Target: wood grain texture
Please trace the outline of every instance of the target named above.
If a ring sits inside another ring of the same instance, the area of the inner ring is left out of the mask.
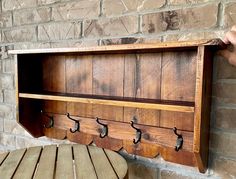
[[[53,179],[55,166],[56,161],[56,157],[57,147],[56,145],[52,145],[50,146],[45,146],[43,149],[38,165],[38,167],[34,176],[35,179],[43,179],[41,178]]]
[[[195,94],[196,72],[196,51],[187,51],[185,52],[166,52],[163,54],[162,65],[162,74],[161,95],[161,99],[169,100],[186,101],[194,101]],[[184,113],[165,111],[161,111],[160,116],[160,125],[163,127],[167,127],[171,128],[176,127],[183,130],[193,131],[193,114],[188,113]]]
[[[57,145],[51,145],[43,147],[31,147],[27,149],[16,150],[8,153],[1,154],[0,157],[2,163],[0,166],[0,175],[1,179],[15,178],[18,179],[31,179],[29,178],[51,179],[55,178],[57,179],[61,178],[66,179],[80,179],[115,178],[119,178],[121,179],[125,177],[127,172],[127,164],[124,158],[117,153],[109,150],[104,151],[104,149],[93,146],[89,146],[77,144],[73,145],[65,144]],[[5,160],[2,158],[6,158]]]
[[[209,125],[210,117],[211,95],[211,89],[212,67],[212,56],[211,49],[207,48],[201,45],[198,49],[197,70],[197,78],[195,100],[196,111],[194,115],[194,144],[193,148],[199,171],[201,172],[205,172],[207,168],[208,162],[208,156],[209,134]]]
[[[88,150],[90,154],[92,162],[93,162],[94,167],[96,171],[100,171],[97,174],[98,179],[102,179],[107,178],[112,179],[116,179],[118,178],[109,161],[103,150],[104,149],[93,147],[95,146],[88,146]]]
[[[26,179],[33,178],[34,173],[37,165],[38,160],[40,156],[42,147],[34,147],[27,149],[27,150],[13,178],[16,179],[23,178],[21,179]]]
[[[21,150],[16,150],[10,153],[9,154],[2,165],[0,167],[0,178],[4,179],[7,178],[12,178],[18,166],[21,161],[21,160],[25,153],[26,149],[19,149]]]
[[[162,110],[183,112],[192,113],[194,112],[194,108],[191,103],[184,103],[186,102],[179,103],[173,102],[175,101],[161,104],[163,103],[152,103],[138,102],[134,102],[122,100],[122,101],[118,100],[100,99],[88,98],[82,97],[72,97],[64,96],[48,95],[40,94],[24,93],[20,93],[19,96],[20,98],[39,99],[58,101],[65,101],[86,103],[90,104],[94,104],[95,107],[93,107],[94,114],[93,115],[97,117],[98,116],[101,118],[105,119],[109,119],[109,114],[104,112],[106,112],[109,108],[111,114],[114,118],[119,120],[120,121],[121,121],[123,112],[122,107],[131,107],[135,108],[152,109]]]
[[[19,99],[19,121],[17,121],[20,125],[34,137],[39,137],[43,136],[42,123],[41,112],[40,112],[42,108],[42,104],[40,100],[26,99]]]
[[[74,178],[73,165],[73,161],[72,146],[68,144],[66,145],[67,144],[62,145],[64,144],[60,145],[59,144],[57,156],[56,169],[55,178],[60,179],[70,178]]]
[[[224,46],[223,42],[219,39],[202,39],[204,40],[188,41],[168,42],[164,42],[149,44],[134,44],[116,45],[102,46],[90,47],[70,48],[63,48],[37,49],[17,50],[9,50],[9,54],[24,54],[45,53],[71,53],[75,52],[83,54],[85,53],[90,54],[99,53],[113,53],[119,51],[122,53],[126,53],[124,52],[131,53],[137,51],[152,51],[150,50],[157,51],[159,48],[162,52],[163,49],[174,48],[183,48],[196,47],[200,45],[211,46]]]
[[[62,139],[67,138],[72,141],[87,144],[94,143],[98,146],[118,151],[122,148],[131,153],[148,157],[154,157],[160,153],[165,160],[187,165],[198,166],[200,172],[204,172],[207,166],[208,151],[210,102],[211,70],[212,53],[218,48],[223,48],[220,40],[202,40],[201,41],[146,44],[137,44],[65,49],[57,49],[10,51],[10,53],[15,54],[16,66],[16,78],[18,78],[17,95],[19,106],[19,123],[36,138],[45,135],[54,138]],[[40,114],[41,109],[46,113],[55,115],[55,127],[48,129],[43,129],[46,120]],[[175,126],[183,136],[184,142],[183,146],[179,152],[175,152],[176,136],[172,130]],[[135,120],[135,126],[142,131],[141,143],[134,145],[133,140],[136,136],[136,130],[130,126],[130,120]],[[102,139],[99,135],[101,131],[101,125],[96,122],[95,117],[101,118],[101,122],[108,125],[108,136]],[[71,133],[69,129],[74,127],[74,122],[66,117],[67,112],[80,123],[80,132]]]
[[[104,151],[106,154],[112,166],[113,166],[116,173],[119,179],[120,178],[124,178],[127,172],[128,166],[124,158],[122,158],[116,153],[109,150],[104,150]]]
[[[7,152],[5,153],[0,154],[0,167],[2,163],[4,160],[5,160],[9,153]]]
[[[83,145],[74,145],[73,148],[75,164],[75,168],[76,176],[77,178],[86,179],[97,179],[97,177],[96,173],[94,169],[94,167],[89,154],[88,151],[87,147]]]
[[[123,96],[123,80],[124,76],[123,72],[124,68],[124,55],[120,54],[114,54],[112,55],[98,55],[93,57],[93,94],[99,95],[110,96]],[[105,119],[117,121],[123,121],[123,107],[121,106],[99,105],[95,104],[93,106],[93,116]],[[122,148],[122,141],[115,139],[110,138],[106,138],[94,137],[94,143],[100,147],[109,148],[113,150]],[[109,145],[114,144],[116,145]]]
[[[154,126],[134,125],[142,131],[142,136],[141,143],[144,143],[154,145],[156,144],[163,147],[169,147],[174,149],[176,142],[176,136],[172,129],[156,127]],[[136,135],[136,131],[131,127],[130,123],[126,123],[118,121],[99,120],[101,122],[108,125],[108,137],[113,139],[133,141]],[[79,117],[80,125],[80,131],[85,133],[99,137],[101,125],[97,124],[96,119],[87,118]],[[73,127],[73,122],[69,121],[65,115],[55,115],[55,122],[54,127],[60,129],[65,130]],[[181,133],[184,139],[183,150],[193,151],[193,132],[184,131],[178,130],[179,133]],[[114,146],[115,149],[119,148],[116,143]],[[105,139],[99,139],[106,141],[109,147],[109,143]]]
[[[157,53],[153,54],[138,54],[134,55],[126,56],[125,61],[124,94],[125,97],[139,98],[154,99],[160,99],[160,95],[161,71],[161,53]],[[137,119],[137,123],[142,124],[147,124],[152,125],[159,126],[159,111],[157,110],[130,108],[124,108],[124,121],[129,122],[133,119],[134,115]]]
[[[55,55],[46,57],[43,59],[42,64],[42,73],[43,89],[44,91],[59,92],[66,92],[65,77],[65,56],[63,55]]]

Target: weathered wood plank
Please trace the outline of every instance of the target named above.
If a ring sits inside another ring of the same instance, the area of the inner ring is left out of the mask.
[[[73,151],[74,155],[75,165],[76,178],[81,179],[97,179],[96,173],[90,157],[88,151],[87,147],[84,145],[76,144],[78,145],[73,145]]]
[[[37,179],[53,179],[54,175],[55,165],[56,160],[57,146],[55,145],[51,145],[49,146],[45,146],[43,149],[39,162],[38,167],[35,174],[34,178]]]
[[[19,149],[21,150],[16,150],[9,153],[9,154],[2,165],[0,167],[0,178],[3,179],[12,178],[14,174],[14,173],[17,169],[18,166],[21,161],[21,160],[25,153],[26,149]]]
[[[42,147],[32,147],[28,149],[27,150],[13,178],[16,179],[29,179],[33,177],[37,164],[38,160],[40,156],[40,154]]]
[[[161,59],[162,53],[151,53],[149,54],[138,54],[126,55],[125,60],[124,93],[124,97],[140,98],[149,99],[160,99],[160,92],[161,86],[160,88],[161,78]],[[150,125],[159,126],[159,111],[151,109],[147,110],[148,109],[132,108],[124,108],[124,121],[129,122],[134,118],[134,115],[137,120],[136,122],[140,124],[146,124]]]
[[[189,101],[192,102],[195,100],[195,94],[196,72],[196,55],[197,55],[196,51],[184,51],[182,52],[164,52],[162,62],[162,72],[161,95],[161,99],[164,100]],[[160,116],[160,127],[167,127],[171,128],[176,127],[183,130],[193,131],[193,113],[182,113],[181,111],[177,112],[167,111],[161,111]]]
[[[10,153],[7,152],[5,153],[0,154],[0,167],[2,163],[8,155]]]
[[[118,178],[110,163],[103,150],[103,149],[92,146],[88,146],[88,148],[91,158],[92,161],[95,169],[97,171],[97,175],[98,179],[102,179],[107,178],[112,179],[116,179]]]
[[[104,149],[106,150],[104,150],[106,154],[114,169],[119,178],[121,179],[125,177],[127,172],[128,167],[126,162],[124,158],[123,158],[118,154],[112,151],[108,150]]]
[[[63,179],[67,178],[70,179],[74,178],[73,165],[72,147],[71,145],[61,144],[60,146],[59,144],[57,156],[56,169],[55,178],[59,179]]]

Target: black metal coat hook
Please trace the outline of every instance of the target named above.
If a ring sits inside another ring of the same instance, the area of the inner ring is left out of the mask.
[[[41,110],[41,114],[49,119],[49,123],[47,125],[45,124],[42,126],[45,128],[52,128],[54,125],[54,120],[53,116],[48,116],[50,115],[46,114]]]
[[[101,130],[100,137],[101,138],[103,138],[107,136],[108,134],[108,126],[107,125],[100,122],[98,116],[96,119],[97,123],[103,126]]]
[[[175,151],[179,151],[182,147],[183,143],[183,139],[182,135],[177,133],[177,129],[175,126],[173,129],[175,135],[177,135],[176,143],[175,150]]]
[[[78,131],[79,133],[80,129],[80,125],[79,121],[75,120],[76,119],[71,118],[69,113],[67,113],[67,115],[68,119],[69,119],[75,122],[73,130],[72,128],[70,128],[70,132],[73,133],[77,132]]]
[[[131,127],[135,129],[136,131],[136,137],[137,138],[133,139],[133,143],[136,144],[140,142],[141,141],[142,133],[141,129],[139,129],[134,126],[134,122],[132,120],[131,123]]]

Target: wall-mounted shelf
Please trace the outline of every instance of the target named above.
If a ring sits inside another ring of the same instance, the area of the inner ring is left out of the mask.
[[[154,157],[160,154],[165,160],[191,166],[197,166],[202,173],[207,169],[210,103],[212,63],[212,54],[222,43],[218,40],[202,40],[200,41],[147,44],[140,44],[75,48],[49,49],[12,50],[8,53],[15,55],[16,65],[17,103],[19,109],[18,122],[30,133],[35,137],[46,136],[59,139],[65,139],[84,144],[94,143],[99,146],[117,151],[123,149],[130,153],[147,157]]]

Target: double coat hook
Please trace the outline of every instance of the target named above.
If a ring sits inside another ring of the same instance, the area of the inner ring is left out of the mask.
[[[131,127],[135,129],[136,131],[136,137],[137,138],[133,139],[133,143],[136,144],[140,142],[141,141],[142,133],[141,129],[135,127],[134,125],[134,121],[131,121]]]
[[[107,125],[100,122],[98,116],[96,119],[96,122],[102,126],[100,134],[100,138],[103,138],[107,136],[108,134],[108,126]]]
[[[175,150],[175,151],[179,151],[182,147],[183,143],[183,139],[182,135],[177,133],[177,129],[175,126],[173,129],[175,135],[177,135],[176,143]]]
[[[69,119],[75,122],[73,130],[72,128],[70,128],[70,132],[73,133],[77,132],[78,131],[79,133],[80,129],[80,125],[79,121],[75,120],[76,119],[71,118],[69,113],[67,113],[67,115],[68,119]]]
[[[45,128],[52,128],[54,125],[54,120],[53,116],[49,116],[49,115],[44,113],[42,109],[41,112],[41,114],[47,118],[49,119],[49,123],[47,125],[45,124],[42,126]]]

